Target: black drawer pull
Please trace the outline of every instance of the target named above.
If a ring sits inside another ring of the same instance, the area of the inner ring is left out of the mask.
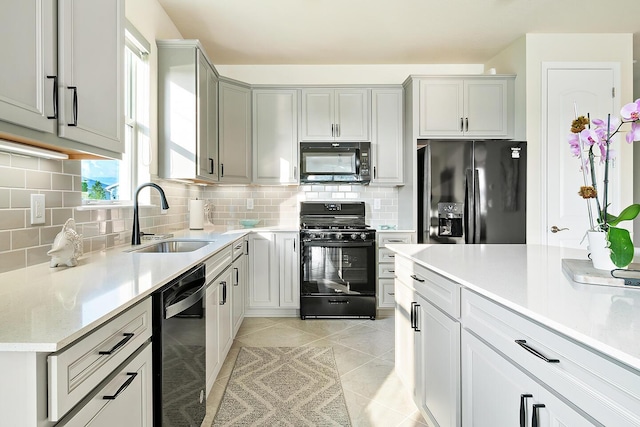
[[[395,293],[393,292],[388,292],[388,295],[393,296],[395,296]]]
[[[421,332],[421,330],[419,328],[419,320],[418,315],[419,311],[417,310],[422,306],[416,303],[415,304],[413,307],[414,313],[414,320],[415,326],[414,328],[415,332]]]
[[[425,280],[420,278],[414,274],[415,275],[411,275],[410,277],[415,280],[421,283],[424,283],[425,281]]]
[[[516,343],[526,350],[532,354],[548,363],[560,363],[559,359],[550,359],[545,356],[541,353],[529,346],[526,342],[526,340],[515,340]]]
[[[101,355],[109,355],[113,354],[116,350],[125,345],[134,335],[134,333],[125,333],[123,334],[124,338],[111,348],[110,350],[106,351],[99,351],[100,356]]]
[[[349,302],[349,300],[331,300],[331,299],[327,301],[329,302],[327,303],[332,304],[348,304]]]
[[[227,282],[225,281],[221,281],[220,284],[222,287],[222,301],[218,304],[222,305],[225,305],[227,301]]]
[[[532,398],[534,396],[531,394],[521,394],[520,401],[520,427],[526,427],[526,404],[525,400],[528,398]]]
[[[532,427],[539,427],[539,418],[538,414],[539,408],[543,408],[546,406],[543,404],[534,404],[533,407],[532,423]]]
[[[402,243],[405,241],[402,239],[390,239],[385,242],[389,243]]]
[[[129,377],[126,381],[126,382],[121,385],[114,395],[107,395],[103,396],[103,400],[113,400],[117,398],[119,394],[121,394],[133,381],[138,374],[137,372],[126,372]]]
[[[395,270],[388,270],[389,273],[395,273]]]

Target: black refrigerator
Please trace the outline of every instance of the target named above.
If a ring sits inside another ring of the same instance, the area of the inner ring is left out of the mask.
[[[526,142],[501,140],[418,140],[418,243],[526,243]]]

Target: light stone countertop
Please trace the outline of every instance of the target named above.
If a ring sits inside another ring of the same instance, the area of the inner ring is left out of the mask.
[[[129,252],[133,246],[124,245],[104,251],[86,254],[79,258],[78,266],[50,268],[48,263],[41,264],[0,274],[0,351],[51,352],[59,350],[111,318],[142,300],[166,283],[251,231],[247,229],[224,232],[216,231],[213,227],[203,230],[187,230],[173,233],[174,237],[195,240],[211,240],[211,244],[192,252],[163,254]],[[143,246],[156,242],[143,242]]]
[[[396,244],[386,246],[393,251],[476,292],[541,324],[605,354],[635,369],[640,371],[640,288],[582,284],[572,281],[563,273],[561,262],[562,258],[587,259],[586,251],[582,250],[536,245],[403,245]]]

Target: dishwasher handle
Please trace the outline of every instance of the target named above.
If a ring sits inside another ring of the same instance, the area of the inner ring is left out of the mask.
[[[165,308],[165,319],[168,319],[180,313],[190,307],[203,298],[206,292],[206,284],[203,284],[201,287],[189,296]]]

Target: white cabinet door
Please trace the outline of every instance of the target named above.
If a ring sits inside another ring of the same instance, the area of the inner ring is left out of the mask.
[[[612,88],[616,87],[616,72],[612,67],[593,65],[592,67],[548,69],[546,73],[546,132],[542,144],[546,153],[546,166],[545,187],[541,190],[546,193],[546,217],[541,225],[541,238],[543,243],[556,246],[579,247],[585,233],[589,228],[587,202],[578,197],[577,192],[584,183],[580,169],[580,160],[571,155],[567,141],[570,131],[571,122],[575,119],[576,111],[580,115],[606,119],[607,115],[618,110],[615,99],[612,95]],[[611,186],[608,197],[613,206],[619,206],[620,199],[615,186]],[[611,168],[610,179],[614,182],[618,181],[619,168]],[[603,177],[602,168],[596,167],[598,177]],[[557,227],[562,232],[552,232],[553,225]],[[594,217],[597,216],[595,205],[593,206]],[[621,137],[617,144],[624,143]]]
[[[369,133],[371,108],[368,89],[347,89],[313,88],[302,90],[302,111],[301,124],[302,129],[301,141],[370,141]]]
[[[462,79],[425,79],[419,81],[419,134],[421,137],[444,136],[462,136],[464,123],[464,85]]]
[[[218,330],[218,350],[220,363],[223,363],[230,348],[233,338],[232,302],[233,272],[231,268],[227,268],[216,280],[214,284],[219,287],[218,298],[219,309],[217,322]]]
[[[88,2],[69,0],[58,0],[58,84],[59,112],[58,133],[61,137],[99,147],[114,152],[120,153],[124,151],[123,132],[124,115],[123,108],[123,90],[124,22],[124,0],[99,0]]]
[[[336,89],[335,94],[335,114],[334,123],[337,128],[334,128],[335,141],[369,141],[369,125],[371,113],[369,98],[369,90],[365,89]]]
[[[198,61],[197,66],[197,107],[195,119],[198,129],[196,148],[198,168],[198,174],[202,179],[215,182],[219,180],[218,133],[218,80],[217,76],[201,51],[196,49]]]
[[[550,427],[567,426],[578,427],[595,425],[590,420],[542,386],[467,330],[462,330],[462,388],[463,416],[462,425],[497,427],[525,426]],[[535,414],[538,423],[532,422]]]
[[[56,41],[55,0],[37,0],[4,2],[0,16],[0,37],[3,41],[0,45],[0,57],[11,60],[11,64],[0,67],[0,106],[0,119],[44,132],[57,134],[57,121],[55,115],[57,108],[55,96],[57,89]]]
[[[223,361],[220,359],[219,350],[219,341],[218,320],[220,303],[220,288],[217,284],[217,280],[212,283],[208,284],[205,303],[206,331],[206,382],[207,396],[212,388]]]
[[[245,302],[245,290],[247,286],[247,255],[242,255],[233,262],[232,267],[231,306],[232,310],[232,315],[233,337],[236,334],[244,318]]]
[[[276,242],[278,252],[280,285],[279,303],[279,307],[300,308],[300,270],[298,233],[277,233]]]
[[[91,398],[73,415],[61,421],[57,426],[73,427],[77,426],[106,427],[116,426],[129,427],[149,427],[153,426],[152,401],[152,344],[148,345],[128,363],[112,378],[105,384],[101,385]],[[104,396],[110,396],[109,400]]]
[[[419,408],[433,422],[442,427],[457,427],[461,425],[460,388],[460,323],[446,315],[423,298],[418,296],[415,322],[419,330],[420,338],[419,358],[418,362],[421,367],[417,396]]]
[[[253,91],[253,183],[260,184],[290,184],[298,182],[298,90],[260,89]]]
[[[220,165],[219,178],[222,183],[251,183],[251,167],[252,163],[251,154],[251,92],[249,87],[224,81],[219,83],[219,147]]]
[[[256,233],[249,236],[249,273],[250,277],[249,281],[248,308],[275,308],[279,307],[279,303],[278,262],[276,247],[276,233]]]
[[[509,133],[508,118],[509,109],[508,96],[508,85],[506,79],[465,79],[464,84],[464,103],[465,109],[464,114],[465,124],[464,133],[466,137],[507,137]]]
[[[372,184],[389,184],[396,185],[404,183],[403,170],[403,91],[401,87],[397,89],[372,89],[372,155],[373,175]]]
[[[414,397],[416,393],[416,387],[419,371],[419,366],[417,365],[416,354],[419,344],[419,335],[414,329],[414,309],[415,301],[413,291],[396,278],[395,283],[395,370],[404,385]]]

